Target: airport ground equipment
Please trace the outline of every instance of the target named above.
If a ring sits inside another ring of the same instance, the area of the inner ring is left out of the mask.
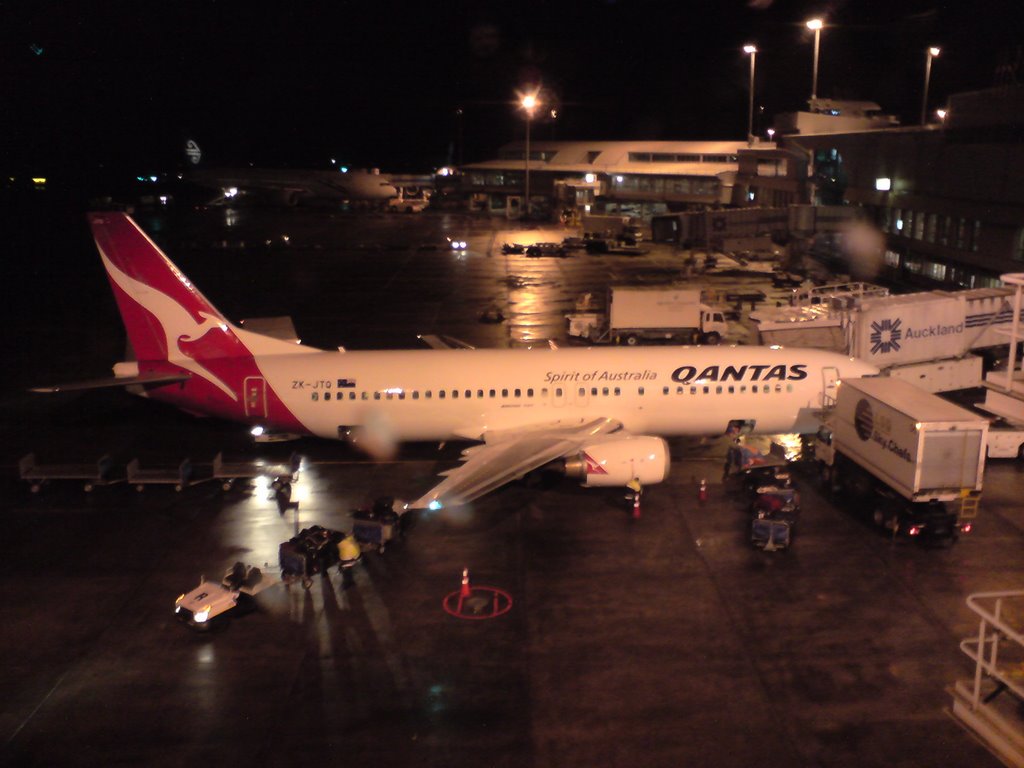
[[[143,492],[148,485],[173,485],[175,491],[179,492],[193,483],[194,469],[190,459],[186,458],[176,468],[156,467],[143,468],[140,464],[139,459],[135,458],[127,466],[126,475],[128,484],[133,485],[138,492]]]
[[[996,419],[990,425],[987,447],[987,458],[1015,458],[1024,461],[1024,425],[1011,423],[1001,419]]]
[[[877,366],[885,375],[908,380],[932,392],[950,391],[978,386],[982,380],[983,360],[972,351],[1004,345],[1014,317],[1013,289],[1006,287],[945,291],[941,290],[895,295],[882,295],[868,284],[850,284],[849,290],[839,285],[812,289],[817,293],[795,292],[790,306],[760,310],[750,314],[758,326],[761,343],[822,348],[844,352]],[[851,290],[862,285],[865,290]]]
[[[643,231],[631,216],[622,215],[583,214],[580,223],[585,239],[602,239],[634,246],[643,239]]]
[[[21,479],[30,483],[31,491],[36,494],[44,484],[56,480],[74,480],[83,482],[83,487],[86,492],[91,492],[95,487],[111,485],[124,480],[113,476],[113,461],[109,455],[103,455],[93,464],[56,464],[42,465],[38,463],[34,453],[30,453],[19,460],[19,474]]]
[[[876,523],[894,532],[931,538],[947,528],[954,539],[958,531],[966,532],[977,513],[982,487],[989,422],[984,418],[902,380],[879,377],[842,380],[834,410],[827,417],[813,444],[824,487],[832,492],[840,489],[863,505]]]
[[[561,243],[549,242],[539,242],[527,246],[525,250],[525,255],[529,257],[544,257],[549,256],[563,258],[569,255],[568,249]]]
[[[294,537],[279,545],[279,560],[281,568],[281,579],[286,585],[300,580],[305,588],[309,589],[312,584],[312,577],[317,574],[326,575],[328,569],[338,563],[339,557],[337,545],[344,537],[344,533],[314,525],[301,531]]]
[[[380,553],[384,552],[388,543],[401,534],[401,516],[405,511],[404,502],[396,501],[390,497],[383,497],[376,500],[371,507],[357,510],[353,512],[353,534],[361,547],[376,547]]]
[[[979,618],[978,633],[960,642],[960,649],[974,662],[974,673],[971,679],[958,680],[949,689],[953,699],[952,714],[1008,766],[1024,767],[1024,710],[1020,707],[1024,698],[1024,679],[1021,674],[1021,660],[1024,656],[1024,591],[974,593],[967,598],[967,605]]]
[[[770,517],[760,518],[756,517],[752,519],[751,530],[751,542],[754,547],[767,551],[774,551],[788,549],[792,542],[794,527],[792,523],[785,519]]]
[[[302,458],[299,454],[293,453],[286,464],[267,463],[261,460],[240,462],[228,462],[224,461],[222,452],[218,452],[213,461],[212,479],[221,482],[223,490],[229,491],[238,480],[250,482],[259,477],[265,477],[269,479],[272,487],[276,490],[297,481]]]
[[[785,549],[789,547],[795,534],[800,512],[800,495],[793,486],[790,472],[785,464],[771,463],[751,466],[743,472],[742,485],[753,497],[749,510],[751,515],[751,543],[756,547],[769,551]]]
[[[228,622],[228,611],[253,609],[252,599],[262,591],[281,582],[274,577],[264,573],[257,567],[237,562],[225,574],[219,583],[202,578],[196,588],[179,596],[175,602],[175,614],[177,618],[191,628],[201,632]]]
[[[699,289],[675,287],[618,287],[609,288],[606,313],[593,309],[593,294],[585,294],[577,303],[575,312],[565,316],[569,322],[569,335],[590,340],[595,343],[623,343],[634,345],[643,340],[656,340],[695,343],[718,344],[728,331],[723,311],[704,304]]]

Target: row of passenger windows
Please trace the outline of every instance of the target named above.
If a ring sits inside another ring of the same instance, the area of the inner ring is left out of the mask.
[[[755,393],[767,394],[772,393],[793,392],[793,384],[771,384],[705,385],[663,386],[660,393],[665,396],[674,393],[678,395]],[[462,390],[427,390],[422,393],[422,399],[429,400],[434,398],[441,399],[518,399],[535,397],[535,389],[516,389]],[[354,390],[347,393],[348,400],[421,400],[421,391],[362,391],[358,393]],[[577,397],[591,397],[622,396],[621,387],[580,387],[577,391]],[[333,394],[329,391],[311,393],[312,401],[331,401]],[[555,398],[561,398],[569,394],[561,387],[553,389]],[[539,389],[539,399],[546,399],[550,393],[547,387]],[[347,395],[343,391],[334,395],[334,400],[345,400]],[[645,387],[637,387],[637,395],[643,396],[647,393]]]

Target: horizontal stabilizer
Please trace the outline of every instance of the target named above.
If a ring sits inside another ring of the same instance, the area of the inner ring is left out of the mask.
[[[152,386],[183,382],[189,380],[190,375],[182,373],[173,374],[167,373],[150,373],[131,376],[118,376],[64,383],[50,386],[34,387],[29,391],[41,393],[52,393],[120,387],[132,385]]]
[[[280,317],[250,318],[241,320],[239,324],[246,330],[254,333],[292,343],[300,343],[292,318],[288,316],[278,316]]]
[[[474,347],[468,343],[453,337],[442,334],[422,334],[417,337],[433,349],[474,349]]]

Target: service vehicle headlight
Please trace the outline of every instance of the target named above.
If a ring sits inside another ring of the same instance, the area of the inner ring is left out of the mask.
[[[197,623],[202,623],[206,622],[209,618],[211,607],[210,605],[206,605],[198,611],[193,614],[194,621]]]

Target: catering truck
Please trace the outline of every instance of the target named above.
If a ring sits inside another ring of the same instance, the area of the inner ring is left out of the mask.
[[[594,308],[591,294],[585,294],[577,303],[575,312],[566,316],[569,323],[569,335],[595,342],[637,344],[643,340],[660,340],[687,343],[718,344],[729,329],[722,310],[703,304],[700,289],[672,287],[611,287],[608,293],[607,312],[598,311]]]
[[[815,455],[826,491],[842,493],[881,526],[898,535],[918,536],[934,541],[952,541],[962,532],[969,531],[981,496],[989,420],[900,379],[873,377],[842,380],[836,402],[815,439]]]

